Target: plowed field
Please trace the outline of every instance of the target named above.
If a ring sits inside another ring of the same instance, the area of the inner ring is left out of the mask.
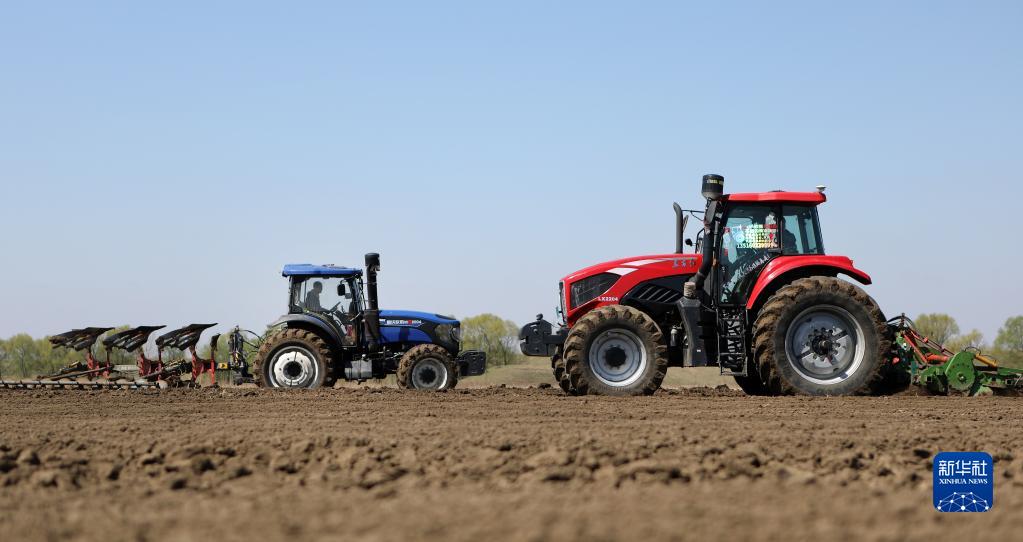
[[[0,396],[0,530],[3,540],[416,540],[447,541],[538,540],[862,540],[1017,539],[1023,530],[1023,399],[995,397],[757,398],[722,389],[667,391],[643,398],[566,397],[555,389],[474,389],[435,394],[375,388],[279,393],[253,389],[137,391],[1,391]],[[984,450],[996,457],[996,502],[985,514],[939,514],[931,506],[931,460],[937,451]]]

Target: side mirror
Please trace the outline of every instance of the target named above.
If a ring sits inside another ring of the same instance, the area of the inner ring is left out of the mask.
[[[691,238],[687,238],[684,243],[685,243],[686,246],[690,246],[691,247],[693,246],[693,242]]]
[[[344,282],[342,282],[338,284],[337,289],[337,295],[340,297],[344,297],[346,294],[346,286]]]

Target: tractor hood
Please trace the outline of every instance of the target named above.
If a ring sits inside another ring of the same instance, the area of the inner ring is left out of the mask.
[[[451,317],[445,316],[437,314],[417,311],[399,310],[381,310],[380,315],[381,325],[385,326],[392,325],[400,325],[397,321],[419,320],[424,322],[428,322],[440,325],[441,324],[458,325],[459,321]],[[392,321],[396,323],[388,323]]]
[[[608,272],[623,276],[640,269],[657,274],[667,275],[688,274],[695,273],[699,266],[702,257],[698,254],[688,253],[683,254],[671,253],[669,254],[645,255],[618,259],[593,265],[567,275],[562,279],[565,284],[569,284],[585,277]]]

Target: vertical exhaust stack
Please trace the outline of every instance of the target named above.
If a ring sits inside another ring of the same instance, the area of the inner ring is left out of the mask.
[[[673,205],[676,218],[676,234],[675,253],[682,254],[684,251],[684,233],[688,217],[685,217],[682,209],[676,201]]]
[[[367,283],[367,309],[364,314],[366,335],[367,333],[368,349],[372,354],[380,350],[380,343],[379,306],[378,300],[377,281],[377,275],[380,269],[380,261],[379,254],[375,253],[369,253],[365,255],[365,260]]]

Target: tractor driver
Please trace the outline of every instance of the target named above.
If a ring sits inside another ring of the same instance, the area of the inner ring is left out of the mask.
[[[306,310],[317,312],[325,312],[320,304],[320,293],[322,292],[323,288],[322,282],[316,280],[313,284],[312,289],[307,293],[304,304]]]

